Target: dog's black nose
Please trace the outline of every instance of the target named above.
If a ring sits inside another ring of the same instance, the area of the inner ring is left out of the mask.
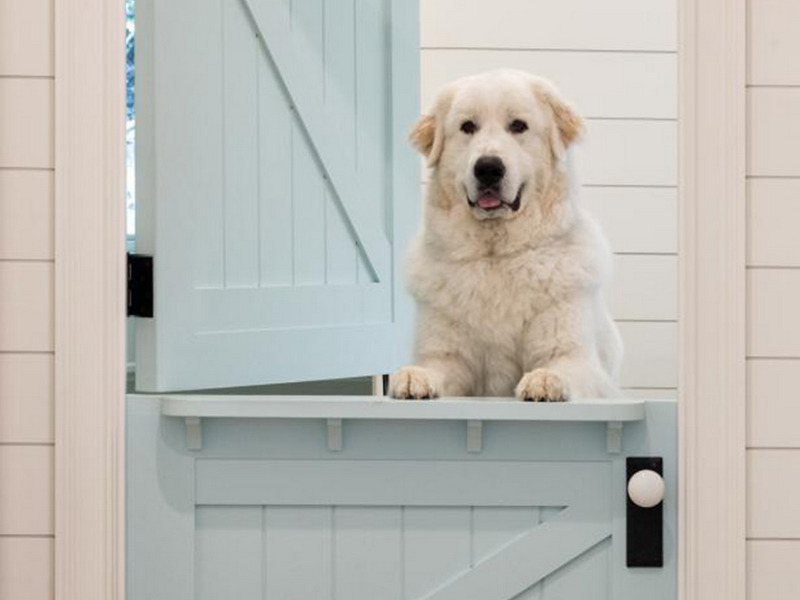
[[[504,177],[506,170],[503,162],[498,156],[483,156],[476,161],[474,168],[474,176],[483,186],[488,187],[495,186]]]

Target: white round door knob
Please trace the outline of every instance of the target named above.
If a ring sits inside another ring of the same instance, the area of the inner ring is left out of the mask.
[[[628,494],[632,502],[638,506],[644,508],[651,508],[656,506],[663,501],[665,494],[665,484],[662,476],[653,470],[645,469],[637,472],[631,477],[628,483]]]

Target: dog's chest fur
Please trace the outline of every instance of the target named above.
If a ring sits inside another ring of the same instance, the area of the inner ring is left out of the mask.
[[[409,268],[409,288],[423,310],[431,310],[452,321],[455,326],[470,328],[470,337],[477,342],[506,344],[515,340],[535,319],[566,298],[582,292],[595,278],[587,270],[585,261],[580,260],[572,248],[550,247],[526,250],[509,256],[479,258],[455,262],[439,259],[420,247],[411,256]]]

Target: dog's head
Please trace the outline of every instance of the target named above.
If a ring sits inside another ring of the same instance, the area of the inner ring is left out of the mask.
[[[584,121],[548,81],[521,71],[501,70],[458,79],[440,92],[430,113],[420,119],[411,134],[411,142],[425,156],[432,171],[431,175],[444,198],[439,200],[452,205],[462,201],[476,219],[511,219],[522,213],[528,204],[541,201],[555,167],[563,161],[567,148],[581,136]]]

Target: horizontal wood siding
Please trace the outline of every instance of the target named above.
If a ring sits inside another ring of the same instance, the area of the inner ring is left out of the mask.
[[[785,600],[797,598],[800,581],[800,517],[796,507],[800,488],[800,358],[800,245],[797,227],[800,215],[800,84],[800,3],[790,0],[748,0],[747,103],[748,274],[747,415],[748,473],[748,599],[753,600]]]
[[[48,77],[52,77],[54,72],[54,51],[53,18],[54,0],[3,0],[0,4],[0,76]]]
[[[3,0],[0,4],[0,600],[50,600],[54,599],[53,512],[53,271],[54,247],[53,174],[54,69],[53,0]]]
[[[0,130],[3,134],[0,138],[0,164],[5,168],[33,168],[48,169],[54,166],[53,154],[54,84],[52,78],[34,78],[0,77]]]
[[[54,377],[53,355],[46,353],[0,353],[0,444],[23,443],[27,444],[34,443],[51,444],[54,440],[53,389]]]
[[[577,147],[577,170],[583,185],[582,202],[603,226],[615,254],[615,277],[608,295],[612,314],[620,323],[627,350],[621,383],[632,396],[675,397],[677,382],[677,100],[677,3],[673,0],[642,3],[635,0],[566,0],[560,3],[541,0],[498,0],[492,3],[451,0],[421,0],[421,108],[425,112],[431,105],[439,87],[456,78],[497,68],[520,68],[551,79],[587,119],[587,135]]]
[[[49,260],[53,258],[53,172],[45,170],[15,170],[0,170],[0,260]]]
[[[800,587],[800,570],[796,569],[800,561],[800,544],[794,541],[774,540],[756,540],[748,542],[747,547],[748,588],[747,597],[752,600],[796,600]]]
[[[53,351],[53,262],[3,261],[0,265],[0,351],[6,352],[21,351]]]
[[[422,25],[421,36],[423,48],[472,48],[491,49],[508,48],[529,49],[534,39],[538,48],[566,50],[617,50],[673,52],[677,50],[676,5],[673,0],[654,0],[644,3],[639,0],[607,0],[601,3],[590,0],[562,0],[558,2],[547,0],[496,0],[492,3],[457,0],[421,0]]]
[[[46,445],[0,445],[0,452],[0,535],[53,535],[53,447]]]
[[[747,81],[749,85],[800,85],[800,63],[797,59],[800,54],[800,37],[798,30],[799,8],[796,0],[748,0],[748,29],[749,41],[747,50],[748,66]]]
[[[0,598],[7,600],[49,600],[54,598],[54,543],[52,538],[40,537],[5,537],[0,537]]]

